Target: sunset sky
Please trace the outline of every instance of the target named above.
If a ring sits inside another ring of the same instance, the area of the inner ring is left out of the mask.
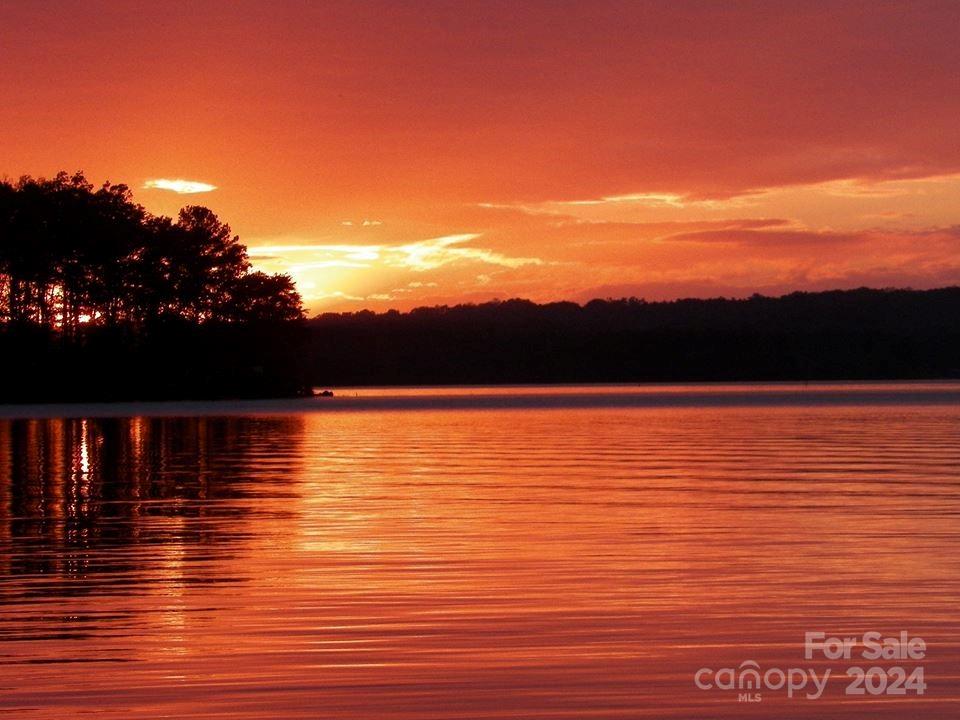
[[[92,182],[126,182],[149,210],[170,215],[186,204],[207,204],[233,226],[261,269],[291,273],[310,310],[375,309],[517,297],[545,300],[633,295],[654,298],[772,293],[864,285],[930,287],[960,283],[960,2],[548,2],[242,2],[40,2],[0,0],[0,177],[84,170]]]

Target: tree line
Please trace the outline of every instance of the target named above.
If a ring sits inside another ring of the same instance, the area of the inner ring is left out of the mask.
[[[0,321],[41,325],[73,336],[84,326],[143,326],[152,322],[175,319],[194,323],[296,320],[302,316],[301,301],[290,277],[251,271],[245,246],[211,210],[198,206],[185,207],[176,219],[152,215],[134,201],[127,185],[106,183],[96,189],[81,173],[70,175],[63,171],[51,179],[24,177],[15,182],[0,181]]]
[[[244,244],[214,212],[198,205],[183,208],[176,219],[151,214],[134,201],[128,185],[107,183],[95,188],[82,174],[59,173],[51,179],[27,177],[0,183],[0,402],[31,401],[161,399],[305,394],[309,391],[300,369],[303,312],[300,297],[290,276],[253,271]]]
[[[873,379],[960,377],[960,287],[933,290],[861,289],[843,291],[799,292],[776,298],[757,295],[743,299],[690,299],[653,303],[636,298],[538,304],[524,300],[420,308],[407,312],[325,313],[310,321],[312,349],[309,366],[317,384],[453,384],[590,382]]]

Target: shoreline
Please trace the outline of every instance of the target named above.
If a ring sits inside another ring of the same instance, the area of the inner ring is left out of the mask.
[[[268,415],[289,415],[305,413],[357,411],[488,410],[527,410],[620,408],[624,409],[825,407],[864,405],[886,406],[929,405],[960,405],[960,380],[893,381],[830,381],[807,383],[784,381],[764,382],[540,385],[456,386],[402,386],[335,389],[334,397],[305,396],[289,398],[5,404],[0,405],[0,420],[31,419]]]

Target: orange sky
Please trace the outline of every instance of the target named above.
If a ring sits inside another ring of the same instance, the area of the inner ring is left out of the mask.
[[[127,182],[150,210],[171,214],[187,203],[211,206],[239,233],[260,268],[292,273],[310,309],[385,308],[522,296],[540,300],[630,295],[661,298],[874,285],[928,287],[960,282],[960,10],[958,2],[569,2],[203,2],[23,2],[0,3],[0,173],[9,177],[82,169],[92,181]],[[191,195],[145,185],[178,178],[216,187]]]

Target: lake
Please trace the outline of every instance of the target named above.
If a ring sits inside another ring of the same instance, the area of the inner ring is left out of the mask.
[[[360,718],[424,720],[446,718],[955,718],[960,701],[960,383],[874,383],[337,390],[337,397],[287,401],[7,407],[0,410],[0,716],[14,718]],[[900,637],[923,639],[923,658],[865,660],[864,633]],[[850,658],[804,657],[805,632],[859,639]],[[816,684],[774,687],[792,669],[828,677],[821,695],[808,699]],[[744,668],[760,668],[762,687],[743,686]],[[868,676],[859,694],[847,694],[857,666]],[[724,667],[737,670],[737,686],[725,690]]]

